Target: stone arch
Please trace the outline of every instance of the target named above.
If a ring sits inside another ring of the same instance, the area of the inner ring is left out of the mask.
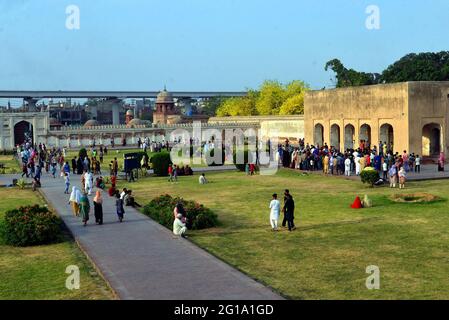
[[[387,150],[392,151],[394,151],[394,129],[392,125],[388,123],[384,123],[380,128],[379,135],[380,140],[382,143],[387,145]]]
[[[422,156],[428,157],[437,156],[443,150],[443,146],[442,125],[435,123],[426,124],[423,128],[422,133]]]
[[[316,146],[320,146],[320,147],[324,145],[324,126],[321,124],[319,123],[315,125],[314,130],[314,143]]]
[[[365,123],[360,127],[359,138],[361,144],[364,142],[365,147],[371,147],[372,142],[371,135],[371,127],[370,125]]]
[[[346,150],[350,149],[354,149],[355,139],[355,126],[351,125],[353,124],[349,124],[345,126],[345,131],[344,136],[345,142],[344,140]]]
[[[17,122],[14,126],[14,141],[15,145],[20,145],[26,142],[34,143],[33,130],[33,126],[30,122],[24,120]]]
[[[335,148],[336,150],[340,150],[340,127],[338,124],[334,124],[331,126],[330,133],[330,146]]]

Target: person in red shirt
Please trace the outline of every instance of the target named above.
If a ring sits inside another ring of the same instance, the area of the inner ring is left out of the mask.
[[[168,180],[169,182],[173,182],[173,168],[171,164],[170,164],[168,168],[169,179]]]

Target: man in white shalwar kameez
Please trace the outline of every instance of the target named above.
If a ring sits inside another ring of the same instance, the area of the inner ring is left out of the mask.
[[[277,201],[277,194],[273,194],[273,198],[271,202],[270,203],[269,208],[271,209],[270,214],[270,221],[272,228],[273,231],[277,231],[277,226],[280,215],[280,203],[278,199]]]
[[[356,175],[359,176],[361,171],[360,158],[358,155],[354,160],[355,161],[356,169]]]

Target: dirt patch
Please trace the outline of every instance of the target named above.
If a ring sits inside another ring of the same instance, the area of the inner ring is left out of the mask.
[[[412,194],[396,194],[391,197],[391,198],[394,202],[405,203],[420,203],[433,202],[439,200],[440,200],[440,198],[434,195],[426,193],[414,193]]]

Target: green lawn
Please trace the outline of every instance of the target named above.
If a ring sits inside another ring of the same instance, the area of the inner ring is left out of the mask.
[[[65,236],[65,241],[57,244],[22,248],[6,246],[0,235],[0,300],[33,299],[49,299],[53,300],[68,299],[113,299],[111,292],[73,240],[69,236]],[[0,228],[4,216],[4,212],[21,205],[44,204],[43,200],[30,190],[24,190],[0,188],[0,214]],[[66,267],[70,265],[77,265],[80,270],[80,289],[72,291],[66,289],[65,284],[66,279],[69,275],[65,273]]]
[[[21,169],[18,163],[15,158],[11,155],[0,155],[0,164],[2,164],[5,166],[5,170],[1,170],[0,168],[0,174],[6,174],[17,173],[21,172]]]
[[[146,203],[155,196],[166,193],[198,201],[213,209],[217,213],[222,224],[219,228],[189,233],[191,240],[237,268],[293,299],[449,299],[449,204],[446,200],[425,204],[399,204],[388,200],[392,193],[429,192],[445,199],[449,198],[448,180],[409,183],[406,190],[383,188],[371,189],[356,181],[341,178],[316,176],[302,176],[299,172],[281,171],[275,176],[258,176],[250,177],[238,172],[214,173],[207,174],[210,184],[202,186],[198,185],[198,177],[180,177],[179,183],[171,184],[164,178],[148,178],[127,186],[132,189],[141,203]],[[295,216],[298,229],[291,233],[284,230],[275,234],[270,230],[268,205],[273,191],[282,194],[284,188],[290,189],[295,198],[297,209]],[[364,284],[368,275],[365,270],[368,265],[377,265],[381,270],[381,290],[368,290]],[[349,209],[356,195],[363,197],[367,193],[373,201],[374,208],[358,210]]]

